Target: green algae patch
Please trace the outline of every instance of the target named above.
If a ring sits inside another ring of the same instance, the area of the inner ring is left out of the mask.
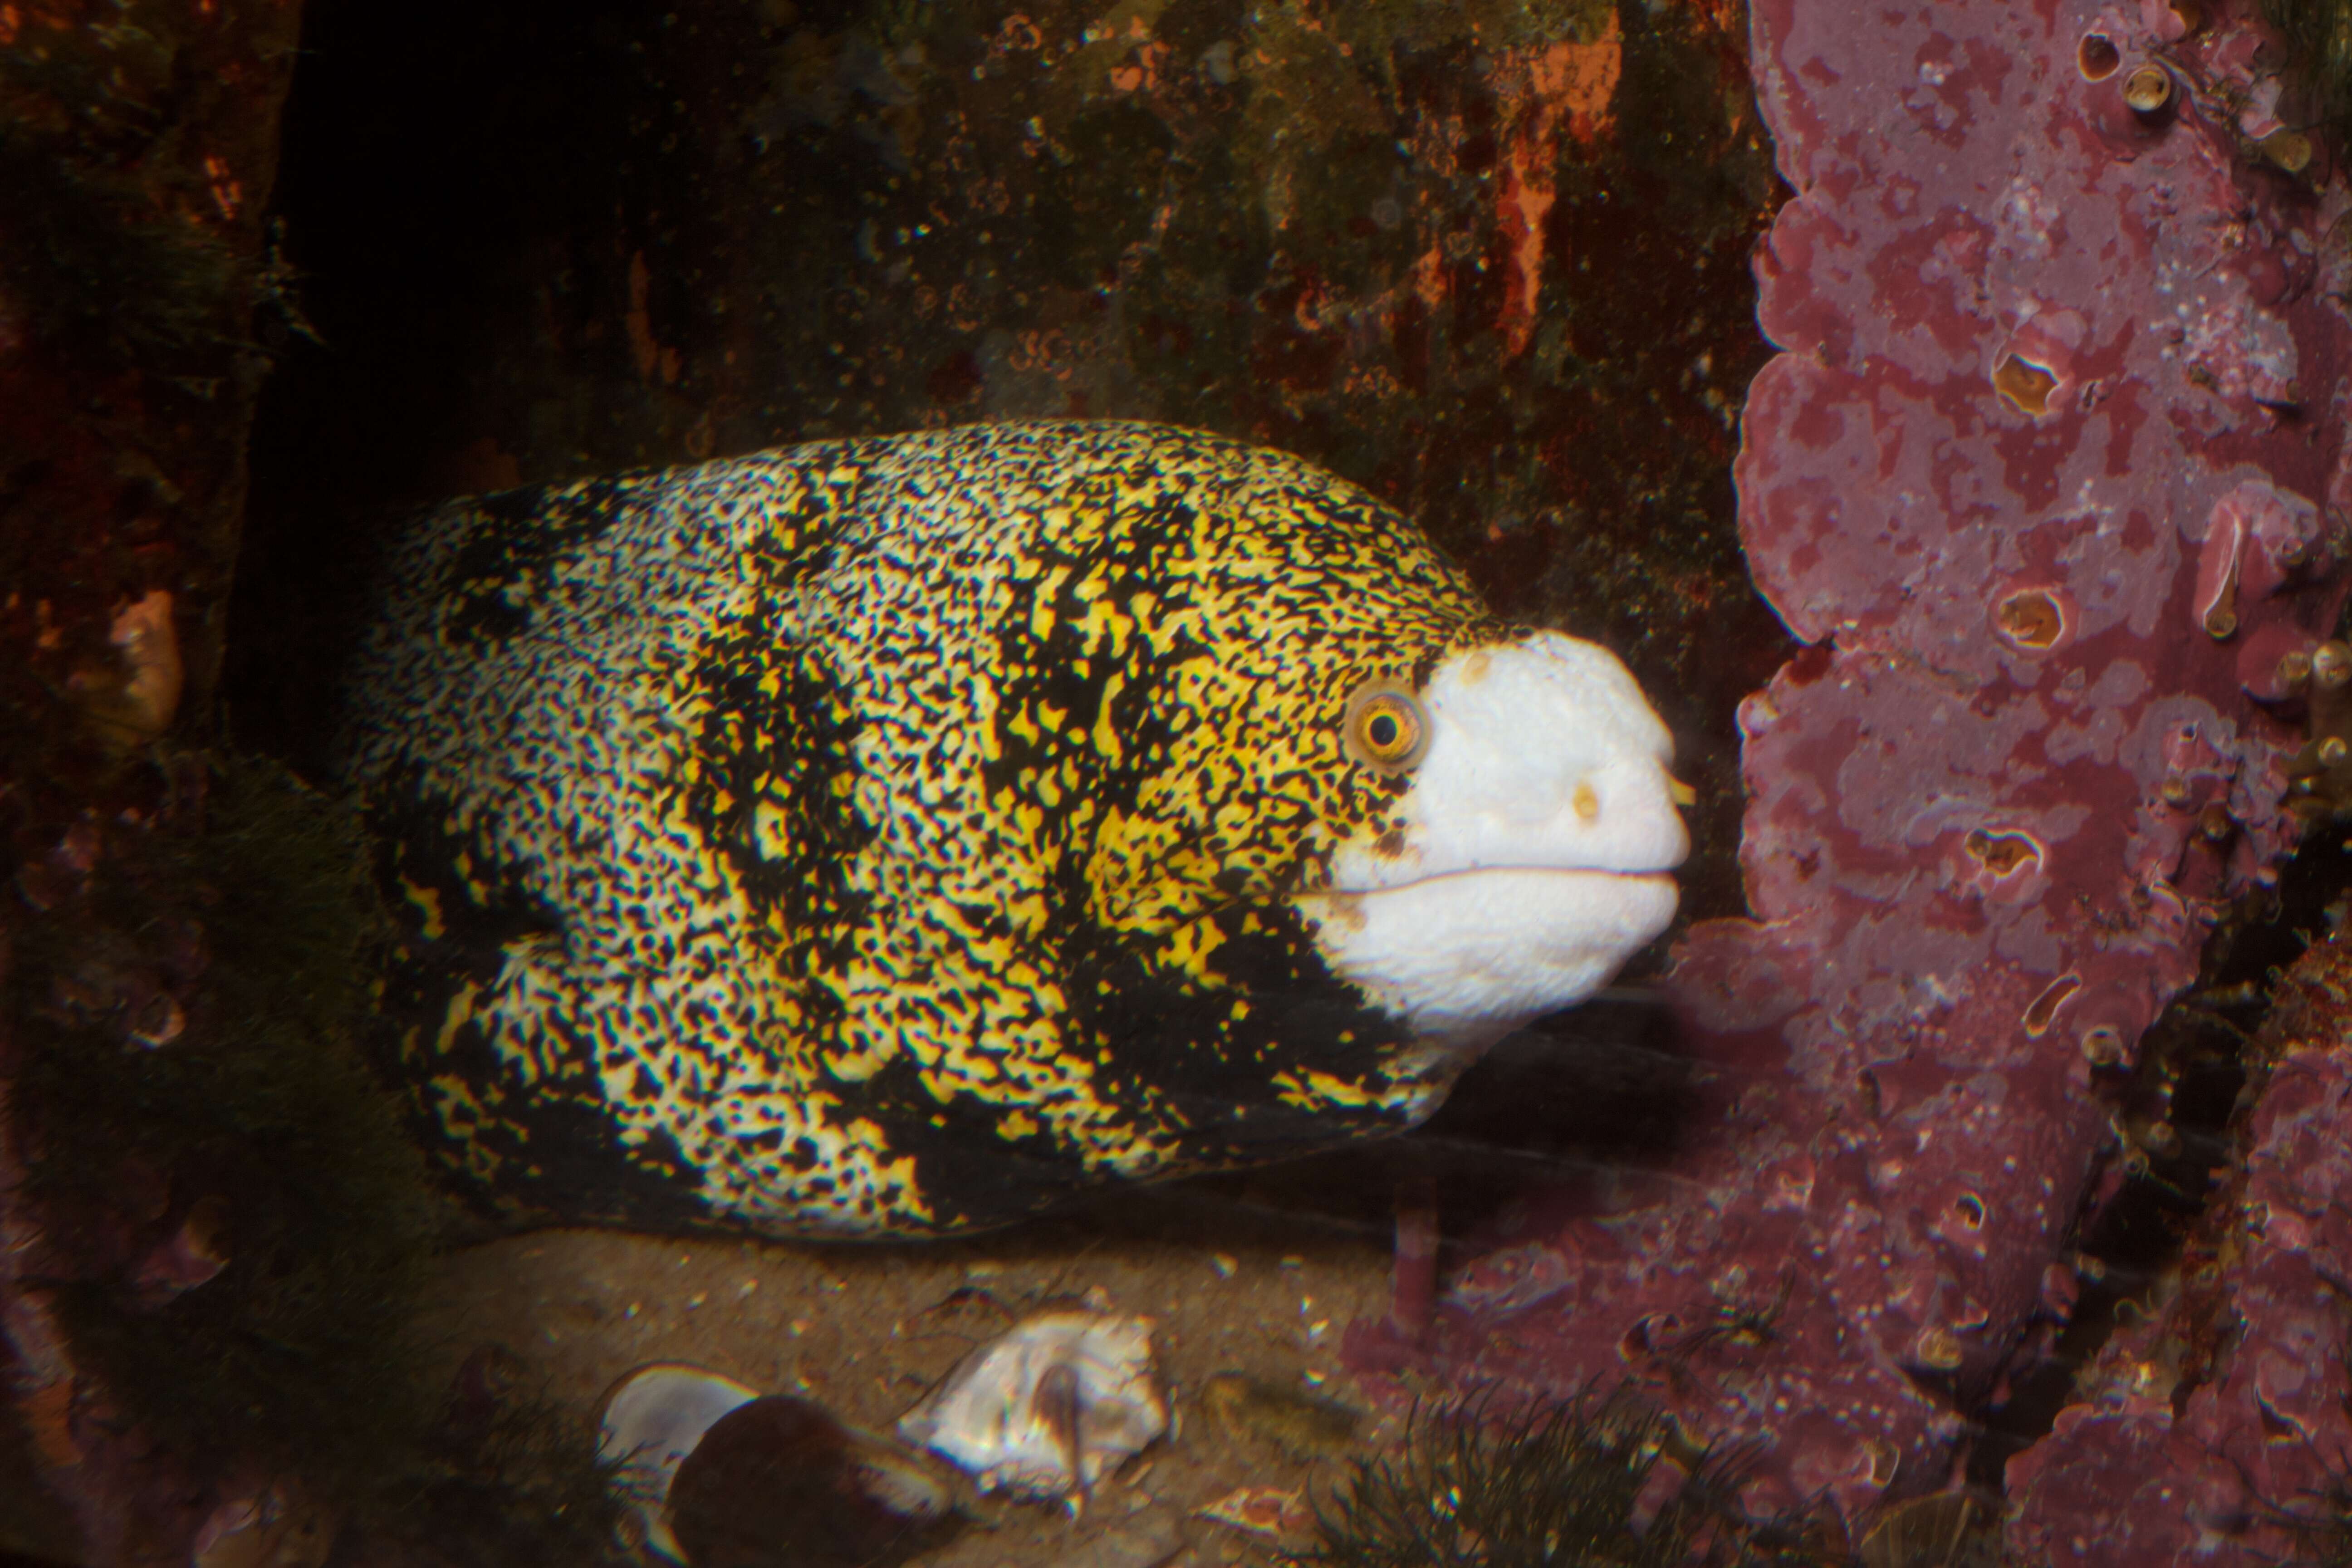
[[[1945,1491],[1910,1499],[1849,1521],[1820,1500],[1788,1514],[1748,1516],[1738,1498],[1754,1449],[1697,1447],[1672,1421],[1623,1390],[1501,1411],[1493,1398],[1414,1410],[1394,1451],[1361,1459],[1316,1504],[1313,1539],[1285,1552],[1287,1568],[1495,1568],[1557,1564],[1590,1568],[2017,1568],[2000,1540],[1998,1510],[1969,1491]]]
[[[1748,1530],[1732,1500],[1734,1468],[1681,1441],[1670,1422],[1620,1397],[1534,1405],[1507,1416],[1474,1405],[1415,1412],[1399,1452],[1360,1461],[1317,1511],[1316,1541],[1287,1561],[1314,1568],[1486,1568],[1491,1564],[1575,1563],[1587,1568],[1662,1568],[1759,1561],[1747,1552]]]
[[[587,1568],[637,1561],[626,1551],[627,1508],[639,1498],[619,1463],[600,1458],[593,1423],[524,1381],[510,1357],[487,1350],[470,1357],[459,1373],[448,1405],[421,1448],[375,1486],[360,1527],[367,1542],[393,1561],[438,1563],[452,1568],[503,1568],[520,1563],[567,1563]]]
[[[418,1326],[434,1240],[450,1212],[363,1054],[385,926],[353,814],[270,762],[231,754],[184,754],[160,761],[162,806],[152,817],[84,826],[54,852],[26,861],[16,879],[26,906],[1,1005],[15,1056],[9,1110],[26,1172],[22,1194],[41,1235],[37,1268],[79,1366],[103,1386],[115,1420],[148,1436],[197,1484],[287,1500],[348,1542],[408,1544],[451,1563],[596,1560],[610,1550],[622,1506],[588,1422],[518,1383],[494,1350],[478,1352],[448,1389],[430,1371],[443,1347]]]
[[[5,1002],[21,1054],[15,1091],[31,1198],[58,1260],[55,1304],[75,1349],[129,1415],[194,1468],[240,1462],[303,1474],[315,1490],[342,1493],[420,1439],[431,1416],[411,1322],[428,1256],[433,1209],[422,1163],[356,1048],[368,1013],[371,951],[383,931],[350,816],[268,763],[184,757],[169,763],[171,800],[152,826],[95,828],[81,847],[88,870],[51,860],[28,867],[35,901],[49,906],[25,931]]]

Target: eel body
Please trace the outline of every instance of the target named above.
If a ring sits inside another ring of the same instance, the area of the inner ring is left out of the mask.
[[[1668,735],[1615,658],[1587,642],[1498,622],[1409,521],[1300,460],[1195,432],[1122,423],[1003,425],[832,443],[477,498],[436,510],[407,539],[360,664],[347,752],[404,933],[385,993],[392,1064],[423,1127],[486,1203],[512,1216],[815,1237],[926,1236],[1016,1219],[1089,1185],[1252,1163],[1412,1125],[1503,1031],[1587,995],[1670,921],[1685,837],[1673,803]]]

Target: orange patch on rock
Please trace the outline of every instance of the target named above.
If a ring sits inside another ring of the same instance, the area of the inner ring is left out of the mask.
[[[1602,36],[1590,44],[1561,42],[1551,45],[1532,62],[1532,85],[1539,104],[1538,138],[1549,138],[1560,113],[1568,115],[1570,138],[1581,142],[1595,139],[1613,124],[1613,97],[1622,71],[1622,37],[1615,13],[1610,13]]]
[[[1444,259],[1440,245],[1433,243],[1416,261],[1411,276],[1413,291],[1424,305],[1434,309],[1444,297]]]
[[[1135,52],[1135,64],[1112,68],[1108,78],[1115,90],[1125,93],[1155,91],[1160,81],[1160,68],[1170,52],[1168,46],[1155,41],[1143,43]],[[1139,19],[1135,30],[1142,31]]]
[[[146,739],[154,737],[169,727],[184,688],[184,671],[172,616],[173,595],[163,589],[152,589],[140,599],[120,609],[110,626],[110,639],[119,652],[127,679],[122,691],[126,717]]]
[[[203,161],[213,201],[224,221],[234,221],[242,208],[243,195],[241,183],[234,177],[228,161],[218,154],[207,154]]]
[[[1524,58],[1528,101],[1517,109],[1504,171],[1498,226],[1510,245],[1510,274],[1502,328],[1509,354],[1517,355],[1528,346],[1536,319],[1545,245],[1542,225],[1557,197],[1553,171],[1562,121],[1570,139],[1587,143],[1607,132],[1613,122],[1613,97],[1622,72],[1622,37],[1613,11],[1601,36],[1591,43],[1558,42]]]
[[[632,254],[627,279],[629,305],[624,320],[634,367],[641,379],[652,380],[661,366],[661,349],[652,334],[649,308],[650,274],[642,251]]]
[[[480,437],[439,465],[436,478],[441,481],[436,487],[453,494],[479,494],[520,488],[522,479],[518,458],[502,448],[493,437]]]
[[[1244,1487],[1195,1510],[1197,1515],[1252,1534],[1279,1539],[1304,1540],[1315,1523],[1315,1515],[1301,1489],[1282,1489],[1268,1486]]]
[[[18,1395],[17,1415],[43,1465],[57,1470],[79,1465],[83,1458],[80,1447],[70,1432],[75,1391],[72,1378],[58,1376]]]

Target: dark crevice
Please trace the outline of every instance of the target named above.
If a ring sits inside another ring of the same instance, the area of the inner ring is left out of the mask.
[[[2338,823],[2318,828],[2284,868],[2276,889],[2254,891],[2231,910],[2209,947],[2200,981],[2159,1016],[2143,1041],[2137,1068],[2114,1080],[2118,1123],[2133,1136],[2128,1145],[2108,1149],[2107,1159],[2126,1161],[2129,1172],[2117,1194],[2085,1223],[2077,1242],[2079,1296],[2070,1319],[2038,1362],[2012,1374],[2007,1403],[1977,1413],[1982,1426],[1968,1464],[1970,1483],[1998,1490],[2008,1460],[2045,1436],[2073,1395],[2076,1377],[2135,1314],[2155,1311],[2189,1234],[2229,1174],[2234,1147],[2231,1133],[2246,1080],[2242,1060],[2244,1047],[2264,1025],[2279,975],[2342,920],[2352,888],[2352,825]]]

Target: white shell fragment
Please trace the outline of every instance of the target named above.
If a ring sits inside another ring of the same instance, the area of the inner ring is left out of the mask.
[[[1045,1500],[1086,1494],[1103,1478],[1168,1431],[1169,1411],[1155,1362],[1153,1320],[1071,1309],[1037,1312],[968,1354],[897,1424],[900,1435],[940,1454],[971,1475],[982,1492],[1004,1490]]]
[[[725,1376],[682,1363],[656,1363],[635,1369],[617,1381],[604,1397],[600,1425],[599,1458],[623,1465],[619,1481],[630,1498],[639,1543],[671,1562],[686,1561],[667,1521],[667,1496],[680,1464],[720,1417],[758,1397],[757,1391]]]

